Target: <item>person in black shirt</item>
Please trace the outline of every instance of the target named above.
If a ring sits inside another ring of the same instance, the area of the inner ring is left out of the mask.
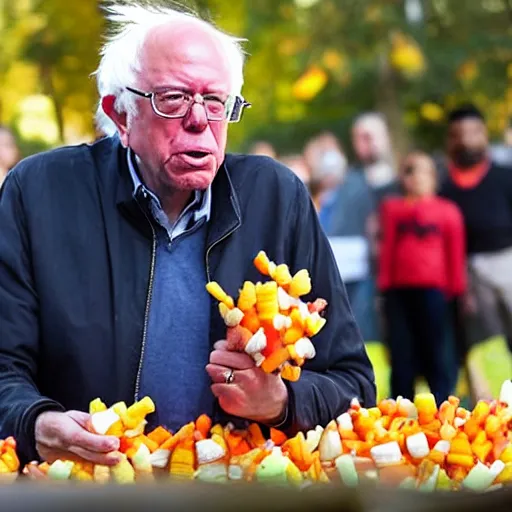
[[[467,243],[469,286],[469,292],[464,302],[466,342],[470,345],[496,335],[505,334],[511,352],[512,350],[512,169],[496,164],[490,157],[488,134],[483,114],[475,106],[467,105],[454,110],[449,116],[447,142],[448,169],[440,194],[458,205],[464,218]]]

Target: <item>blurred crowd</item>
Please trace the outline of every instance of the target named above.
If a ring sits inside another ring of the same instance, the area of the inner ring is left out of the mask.
[[[418,379],[423,377],[438,400],[442,400],[455,391],[459,369],[464,366],[469,349],[475,344],[498,335],[504,335],[512,351],[512,279],[508,277],[512,266],[512,128],[507,128],[502,145],[490,145],[484,114],[472,105],[463,105],[449,114],[445,129],[445,147],[442,155],[431,155],[413,148],[406,155],[396,156],[386,120],[380,113],[370,112],[356,117],[351,128],[351,140],[341,142],[332,132],[319,133],[306,143],[301,154],[282,155],[267,141],[256,141],[249,152],[278,159],[298,176],[308,188],[319,215],[319,221],[331,242],[332,250],[345,284],[355,318],[366,342],[381,341],[387,345],[391,359],[391,396],[413,396]],[[476,375],[472,390],[474,398],[486,398],[490,392]],[[350,162],[344,147],[347,142],[351,143],[355,161]]]
[[[512,251],[512,125],[505,132],[502,145],[490,145],[484,115],[472,105],[465,105],[450,113],[445,128],[445,146],[443,154],[435,157],[413,148],[405,155],[396,156],[385,117],[375,112],[363,113],[353,121],[350,141],[341,141],[331,132],[322,132],[307,141],[301,153],[280,155],[269,141],[255,141],[248,153],[272,157],[293,171],[309,190],[321,225],[331,242],[332,252],[344,281],[352,310],[364,340],[383,342],[389,349],[391,365],[391,395],[413,397],[418,377],[423,377],[439,402],[455,391],[459,369],[464,364],[468,351],[474,344],[497,335],[504,335],[512,352]],[[7,127],[0,125],[0,184],[8,171],[21,159],[14,135]],[[473,398],[486,398],[488,393],[481,381],[473,390]],[[345,148],[349,142],[352,146],[353,162]]]

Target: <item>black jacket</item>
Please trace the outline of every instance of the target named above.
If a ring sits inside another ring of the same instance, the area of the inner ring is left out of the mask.
[[[33,430],[36,416],[44,410],[87,410],[89,400],[100,397],[109,404],[122,400],[131,403],[138,397],[137,380],[143,344],[147,299],[151,284],[154,247],[153,229],[144,210],[144,198],[133,199],[133,187],[126,163],[126,153],[116,138],[105,138],[91,145],[62,148],[25,159],[9,174],[0,192],[0,437],[15,435],[24,461],[36,458]],[[374,375],[347,301],[347,296],[326,238],[320,228],[315,211],[304,186],[290,171],[267,157],[228,155],[212,185],[212,211],[208,229],[205,259],[209,279],[217,281],[233,296],[244,281],[262,279],[251,263],[259,250],[265,250],[272,260],[289,264],[293,272],[306,267],[311,273],[313,288],[312,297],[323,297],[329,302],[326,327],[315,339],[317,357],[307,364],[300,381],[289,385],[290,413],[286,428],[290,432],[323,425],[345,410],[354,396],[370,407],[375,401]],[[225,336],[225,328],[212,298],[211,344]]]

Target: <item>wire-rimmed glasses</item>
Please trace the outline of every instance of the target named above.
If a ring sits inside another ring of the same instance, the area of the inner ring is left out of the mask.
[[[245,108],[250,108],[251,104],[246,101],[241,95],[230,95],[224,100],[218,96],[214,95],[202,95],[198,93],[192,95],[181,91],[171,90],[167,90],[152,92],[144,92],[130,87],[126,87],[127,90],[135,94],[150,100],[153,110],[160,117],[172,119],[185,117],[194,103],[199,103],[204,106],[208,121],[221,121],[226,119],[231,123],[239,122]]]

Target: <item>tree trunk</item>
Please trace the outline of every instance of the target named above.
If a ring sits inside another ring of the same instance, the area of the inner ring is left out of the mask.
[[[64,144],[65,134],[64,125],[63,106],[53,84],[52,69],[48,63],[42,62],[40,66],[40,73],[42,80],[44,94],[50,98],[53,104],[54,108],[58,131],[59,142]]]
[[[395,160],[398,162],[409,149],[410,140],[409,135],[403,121],[403,114],[399,99],[399,95],[397,89],[397,77],[394,71],[391,67],[386,54],[382,53],[379,59],[378,67],[379,71],[378,82],[378,86],[376,92],[376,101],[378,110],[386,116],[390,131],[391,139],[393,146]]]

